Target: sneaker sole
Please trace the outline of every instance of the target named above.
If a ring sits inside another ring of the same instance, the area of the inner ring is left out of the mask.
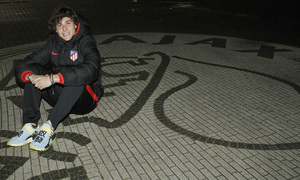
[[[56,139],[56,134],[55,134],[50,138],[54,140],[50,140],[52,141],[48,144],[47,145],[44,149],[38,149],[34,146],[30,146],[30,149],[38,151],[44,151],[48,150]]]

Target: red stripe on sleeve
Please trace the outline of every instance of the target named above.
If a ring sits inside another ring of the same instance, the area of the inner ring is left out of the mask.
[[[22,73],[21,76],[22,80],[25,82],[30,82],[30,80],[26,80],[26,76],[29,74],[33,74],[33,72],[31,71],[26,71]]]
[[[58,73],[59,78],[59,82],[57,83],[64,84],[64,79],[61,73]]]

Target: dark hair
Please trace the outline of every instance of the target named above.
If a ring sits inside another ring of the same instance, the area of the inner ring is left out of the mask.
[[[52,16],[49,21],[49,29],[53,31],[57,30],[56,29],[56,25],[59,23],[62,18],[67,17],[71,18],[74,22],[76,26],[78,23],[77,17],[75,12],[71,8],[67,7],[59,7],[61,8],[56,8],[54,11]]]

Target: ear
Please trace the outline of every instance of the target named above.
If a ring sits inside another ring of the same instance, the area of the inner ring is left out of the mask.
[[[75,25],[75,28],[77,28],[77,25]]]

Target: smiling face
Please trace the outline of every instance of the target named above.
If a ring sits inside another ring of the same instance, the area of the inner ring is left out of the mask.
[[[69,17],[65,17],[63,18],[57,23],[56,27],[56,31],[60,37],[66,41],[72,40],[71,39],[75,33],[76,29],[75,31],[76,26],[73,20]]]

